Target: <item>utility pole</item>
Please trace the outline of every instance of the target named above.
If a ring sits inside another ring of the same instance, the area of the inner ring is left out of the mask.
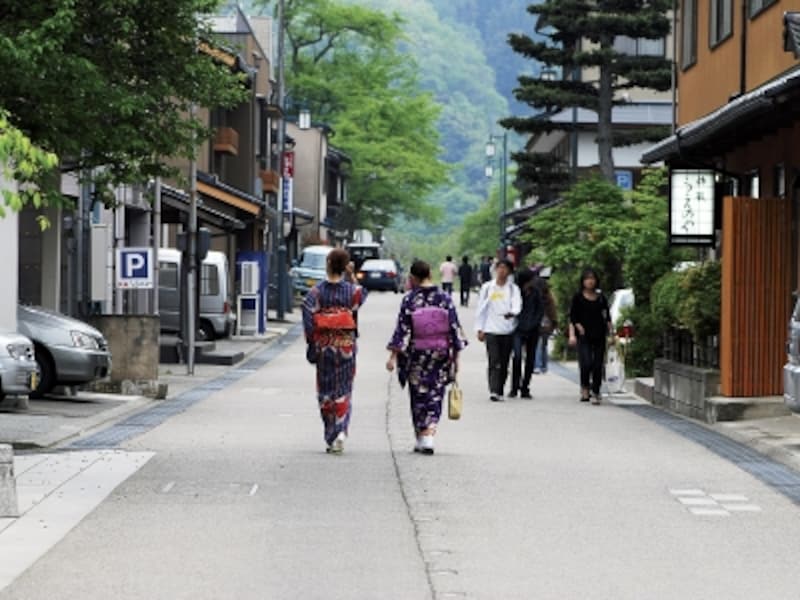
[[[187,309],[186,347],[187,367],[187,375],[193,375],[195,363],[196,311],[196,296],[197,238],[197,183],[196,138],[189,166],[190,190],[190,204],[187,241],[188,248],[187,281],[186,291],[187,299],[186,305]],[[190,119],[194,121],[196,114],[196,108],[193,102],[190,108]]]
[[[287,286],[287,250],[284,237],[284,197],[285,193],[284,168],[285,142],[285,23],[285,0],[278,0],[277,16],[278,26],[278,56],[277,65],[278,103],[281,113],[281,123],[277,130],[278,164],[280,179],[278,206],[278,221],[276,235],[277,251],[276,272],[277,276],[278,300],[276,310],[276,316],[279,321],[284,320],[288,293]]]

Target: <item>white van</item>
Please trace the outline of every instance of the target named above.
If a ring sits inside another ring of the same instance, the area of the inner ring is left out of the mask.
[[[201,266],[198,282],[200,294],[198,340],[213,340],[218,337],[227,337],[234,330],[235,316],[231,309],[231,302],[228,287],[229,270],[227,257],[223,252],[209,251]],[[160,327],[162,332],[175,333],[180,332],[180,273],[182,254],[179,250],[170,248],[160,248],[158,252],[159,268],[159,301]]]

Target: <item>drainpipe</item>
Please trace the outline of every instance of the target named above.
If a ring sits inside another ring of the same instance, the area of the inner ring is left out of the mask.
[[[740,86],[739,93],[740,95],[746,93],[747,89],[747,45],[748,23],[748,0],[742,0],[741,6],[742,18],[742,32],[740,46]]]
[[[673,0],[672,31],[672,53],[671,76],[672,112],[671,132],[674,136],[677,128],[677,74],[678,64],[677,59],[678,55],[677,46],[678,0]]]

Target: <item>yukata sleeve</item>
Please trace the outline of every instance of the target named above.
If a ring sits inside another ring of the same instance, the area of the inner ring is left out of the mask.
[[[387,345],[387,349],[400,352],[404,351],[411,334],[411,294],[407,294],[404,298],[401,304],[396,323],[395,329],[389,342]]]
[[[313,315],[320,311],[319,296],[320,291],[317,287],[313,287],[306,295],[302,306],[303,324],[305,337],[307,341],[311,341],[313,336]]]

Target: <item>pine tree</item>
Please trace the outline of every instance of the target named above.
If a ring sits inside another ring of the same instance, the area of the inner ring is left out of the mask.
[[[668,14],[672,0],[544,0],[541,4],[528,6],[528,12],[538,17],[536,32],[545,38],[542,42],[524,34],[510,34],[509,43],[515,52],[562,73],[562,77],[551,80],[523,75],[518,78],[519,84],[514,93],[518,100],[527,104],[538,112],[533,116],[514,116],[501,120],[502,125],[519,133],[533,135],[557,131],[573,132],[573,123],[554,123],[550,117],[565,109],[575,107],[587,109],[598,113],[598,130],[597,141],[601,174],[609,181],[614,180],[613,147],[664,137],[666,132],[661,128],[632,131],[614,130],[612,126],[612,107],[625,102],[621,93],[630,88],[646,88],[662,91],[670,89],[672,62],[662,56],[632,55],[615,50],[615,41],[622,37],[637,40],[658,40],[666,37],[671,29]],[[520,164],[517,185],[523,191],[529,188],[541,189],[565,179],[564,161],[523,150],[512,157]],[[595,80],[582,80],[581,71],[597,74]]]

